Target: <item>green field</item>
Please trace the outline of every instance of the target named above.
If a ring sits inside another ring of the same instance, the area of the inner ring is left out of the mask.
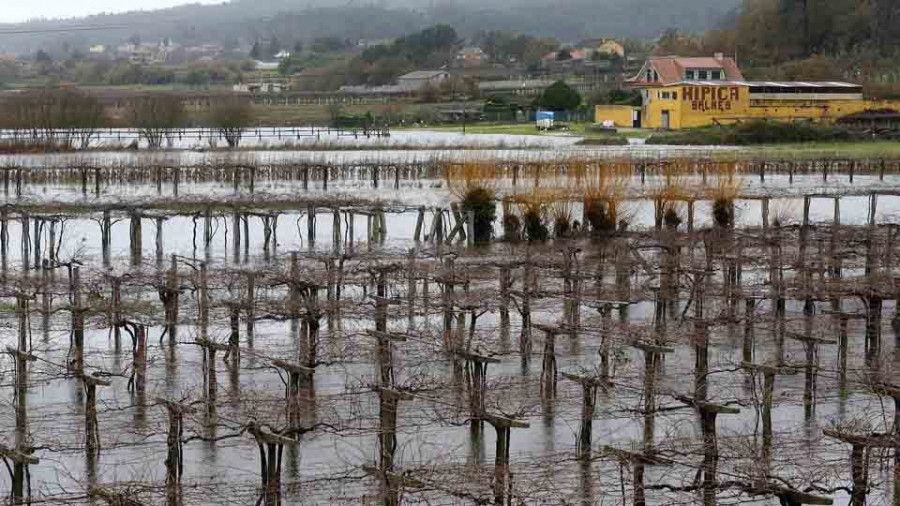
[[[494,124],[475,123],[464,126],[467,134],[490,134],[513,135],[549,135],[539,131],[534,124],[530,123],[512,124]],[[442,124],[440,125],[431,125],[395,128],[401,130],[424,130],[444,132],[463,132],[463,124]]]
[[[561,135],[595,137],[609,136],[614,134],[587,131],[587,123],[570,123],[568,131],[541,132],[533,122],[527,123],[475,123],[466,125],[466,132],[472,134],[532,135],[537,136],[544,136]],[[462,132],[462,124],[444,125],[405,127],[397,129],[412,130],[424,130],[448,132]],[[636,129],[621,129],[615,135],[632,138],[645,138],[652,134],[652,131]]]

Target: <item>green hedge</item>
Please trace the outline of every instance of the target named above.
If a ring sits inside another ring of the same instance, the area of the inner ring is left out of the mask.
[[[784,144],[814,142],[826,142],[854,140],[855,136],[849,131],[835,126],[819,125],[806,122],[784,122],[759,120],[744,122],[736,125],[708,127],[654,134],[647,139],[646,143],[654,145],[734,145],[738,146],[768,144]]]
[[[578,142],[577,145],[582,146],[625,146],[630,144],[627,138],[613,134],[606,136],[594,137],[590,137]]]

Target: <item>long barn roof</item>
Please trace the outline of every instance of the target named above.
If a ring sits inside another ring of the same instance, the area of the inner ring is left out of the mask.
[[[822,82],[816,81],[746,81],[736,80],[724,81],[720,80],[716,81],[702,81],[694,80],[692,81],[682,81],[669,84],[669,86],[737,86],[754,88],[759,87],[788,88],[837,88],[858,89],[863,87],[857,84],[845,82],[835,81]]]

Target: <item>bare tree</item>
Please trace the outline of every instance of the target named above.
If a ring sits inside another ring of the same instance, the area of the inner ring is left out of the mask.
[[[225,139],[230,148],[238,147],[247,128],[251,126],[254,120],[254,112],[251,104],[245,98],[235,96],[223,99],[215,103],[211,109],[209,121],[211,126],[217,130]]]
[[[139,137],[146,140],[151,149],[158,149],[162,147],[163,140],[170,135],[172,131],[182,126],[184,115],[184,111],[180,96],[172,95],[154,94],[136,98],[131,105],[131,122],[139,130]]]

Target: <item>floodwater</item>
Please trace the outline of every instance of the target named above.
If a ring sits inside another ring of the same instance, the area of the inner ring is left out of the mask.
[[[209,336],[223,343],[231,331],[224,303],[240,297],[242,271],[287,272],[289,252],[301,251],[309,277],[322,270],[320,257],[338,251],[349,256],[348,281],[341,295],[351,309],[322,319],[314,387],[302,414],[304,425],[324,424],[285,449],[283,460],[284,504],[371,504],[379,489],[368,469],[377,465],[379,416],[374,341],[364,331],[375,328],[372,306],[373,281],[364,275],[366,264],[405,263],[410,248],[423,257],[454,251],[461,266],[525,258],[526,246],[499,243],[484,249],[432,245],[412,240],[419,206],[447,208],[454,199],[443,180],[415,179],[373,190],[368,179],[331,180],[327,193],[317,180],[305,192],[298,181],[257,180],[254,193],[265,196],[341,195],[391,203],[384,243],[368,244],[368,217],[356,214],[351,238],[344,222],[340,245],[333,242],[331,210],[319,210],[315,241],[309,241],[306,209],[281,211],[267,256],[261,217],[248,217],[249,235],[235,256],[231,215],[215,215],[209,249],[203,244],[204,218],[157,210],[142,221],[142,269],[134,270],[128,219],[120,215],[112,226],[110,266],[103,266],[98,214],[69,216],[57,231],[60,261],[81,263],[90,300],[109,297],[102,273],[125,276],[123,298],[149,326],[146,389],[142,397],[128,392],[133,358],[128,334],[117,348],[103,313],[88,316],[85,353],[88,370],[108,372],[111,386],[99,388],[97,409],[102,447],[95,463],[84,456],[85,392],[67,371],[72,327],[64,268],[57,271],[51,305],[55,311],[45,327],[40,313],[41,293],[30,303],[29,344],[38,361],[29,365],[28,439],[41,463],[30,466],[32,496],[45,503],[84,504],[86,491],[96,487],[124,490],[150,504],[163,504],[167,422],[165,409],[153,402],[158,397],[192,403],[198,412],[185,418],[183,504],[255,504],[260,482],[259,452],[252,437],[239,431],[251,419],[284,425],[285,382],[269,360],[298,358],[302,346],[297,321],[257,320],[251,339],[242,329],[240,366],[216,358],[218,392],[213,416],[205,396],[203,352],[192,341],[200,336],[193,284],[185,281],[177,345],[162,341],[162,304],[152,283],[157,261],[155,216],[163,214],[162,261],[177,254],[186,281],[202,260],[215,272]],[[524,360],[518,342],[523,320],[513,307],[508,334],[501,330],[495,276],[479,275],[474,268],[469,297],[488,311],[477,319],[472,348],[501,360],[487,368],[487,411],[526,421],[530,427],[511,429],[510,460],[514,501],[526,504],[617,504],[631,502],[631,465],[600,455],[602,445],[640,449],[644,439],[644,352],[618,345],[613,356],[614,388],[600,392],[592,425],[595,458],[585,465],[574,459],[582,399],[581,387],[560,377],[556,396],[548,400],[540,388],[544,337],[535,329],[531,360]],[[709,331],[709,399],[739,407],[740,414],[718,416],[719,481],[745,478],[760,440],[759,386],[753,387],[740,362],[770,363],[777,358],[800,369],[800,374],[777,376],[772,415],[775,447],[772,474],[799,488],[835,489],[850,483],[849,447],[822,437],[822,427],[865,417],[877,432],[890,430],[894,408],[866,389],[864,378],[874,366],[865,350],[866,320],[849,320],[847,372],[838,373],[838,346],[819,345],[816,355],[816,401],[812,414],[804,402],[806,349],[801,341],[789,340],[776,351],[774,309],[767,299],[752,309],[758,317],[750,339],[744,323],[719,323]],[[409,389],[416,397],[399,405],[394,466],[426,484],[404,492],[403,504],[474,504],[473,497],[490,499],[497,436],[489,424],[474,441],[467,424],[468,392],[443,349],[441,301],[438,283],[430,281],[430,312],[389,312],[387,329],[410,337],[393,345],[395,387]],[[587,301],[608,300],[622,282],[608,264],[598,279],[584,282],[583,332],[556,337],[557,368],[562,372],[597,371],[604,335],[633,336],[650,343],[663,312],[674,351],[663,358],[658,379],[659,406],[652,440],[678,465],[647,468],[646,484],[690,487],[702,458],[702,436],[696,413],[673,398],[692,391],[696,353],[684,318],[691,292],[684,287],[661,309],[645,287],[653,278],[634,265],[625,276],[634,290],[633,304],[604,320]],[[763,181],[744,175],[743,196],[771,196],[783,215],[798,223],[805,194],[841,195],[841,225],[865,225],[869,218],[870,194],[897,186],[899,177],[855,177],[773,176]],[[27,185],[21,196],[5,195],[6,204],[148,202],[160,197],[184,199],[210,197],[224,202],[249,190],[227,182],[182,182],[176,192],[173,184],[104,184],[98,196],[72,184]],[[351,161],[429,159],[446,152],[259,152],[240,155],[279,160]],[[834,339],[836,330],[831,301],[815,301],[814,317],[805,316],[803,301],[789,300],[784,321],[791,330]],[[543,267],[539,275],[545,296],[533,302],[531,321],[558,325],[565,311],[559,268]],[[638,198],[663,184],[659,178],[634,179],[627,190],[634,199],[623,205],[636,230],[653,228],[653,200]],[[128,152],[5,158],[0,164],[125,163],[139,156]],[[0,443],[14,447],[13,360],[4,354]],[[890,464],[874,453],[870,458],[871,504],[886,503],[892,495]],[[14,285],[7,279],[0,345],[17,345]],[[10,218],[7,268],[11,279],[21,278],[22,222]],[[698,493],[647,488],[648,504],[703,503]],[[900,351],[888,317],[884,316],[880,366],[890,371]],[[761,226],[760,200],[737,200],[737,228]],[[258,286],[256,316],[287,296],[283,285]],[[818,196],[810,201],[810,222],[828,224],[833,220],[834,200]],[[880,196],[876,223],[894,223],[900,211],[899,197]],[[773,497],[751,497],[729,489],[719,493],[719,504],[777,504]],[[750,254],[742,283],[766,289],[768,273]],[[387,297],[406,303],[408,282],[404,271],[391,275]],[[701,201],[694,206],[695,228],[711,225],[710,203]],[[586,264],[597,261],[604,246],[579,240]],[[560,242],[534,251],[548,262],[561,262]],[[706,315],[727,314],[731,309],[723,299],[710,297]],[[174,155],[183,163],[199,163],[219,154],[185,153]],[[865,314],[862,301],[848,297],[841,302],[843,312]],[[418,307],[424,305],[424,281],[415,281]],[[839,506],[850,503],[845,490],[831,494]],[[843,276],[862,276],[857,265],[845,267]],[[894,301],[885,301],[883,315],[895,314]],[[559,156],[525,150],[515,156]],[[9,476],[1,474],[0,490],[11,486]],[[422,229],[429,230],[434,216],[428,212]],[[571,216],[580,220],[581,208],[575,203]],[[512,188],[512,181],[500,181],[502,192]],[[513,274],[519,290],[523,273]],[[501,211],[494,232],[500,235]]]
[[[395,130],[388,136],[366,135],[360,131],[343,131],[317,127],[312,128],[292,127],[247,128],[241,140],[240,146],[250,149],[267,149],[285,146],[304,150],[320,146],[342,148],[368,146],[378,149],[424,146],[439,149],[443,147],[454,148],[465,147],[478,148],[496,146],[504,146],[509,149],[548,149],[571,146],[582,138],[568,135],[524,135],[490,134],[466,135],[461,131]],[[199,151],[227,147],[225,139],[217,132],[206,129],[189,128],[176,131],[164,139],[163,147],[167,149]],[[104,129],[99,131],[92,140],[90,148],[97,150],[122,148],[136,142],[141,149],[147,149],[147,140],[138,137],[137,131],[129,129]],[[12,138],[13,132],[0,130],[0,140]]]

